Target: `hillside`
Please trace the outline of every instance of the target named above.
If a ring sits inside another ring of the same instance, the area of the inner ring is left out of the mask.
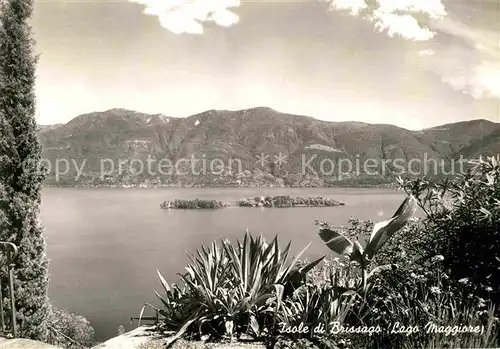
[[[411,131],[391,125],[350,122],[324,122],[305,116],[285,114],[264,107],[236,111],[211,110],[185,118],[174,118],[159,114],[151,115],[123,109],[117,109],[80,115],[66,124],[40,127],[40,135],[44,149],[44,157],[51,168],[51,175],[47,181],[48,185],[137,185],[152,186],[159,185],[212,186],[309,186],[371,184],[389,183],[410,162],[412,171],[424,173],[423,159],[443,160],[447,164],[461,156],[476,157],[480,154],[491,155],[500,152],[500,125],[486,120],[476,120],[445,125],[420,131]],[[260,161],[262,155],[267,156],[264,161]],[[276,162],[281,155],[282,162]]]

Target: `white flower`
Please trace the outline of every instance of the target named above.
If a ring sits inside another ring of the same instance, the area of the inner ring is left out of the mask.
[[[492,288],[488,286],[487,288],[486,286],[486,291],[489,292],[493,291],[493,289]]]
[[[441,292],[442,291],[438,288],[440,287],[434,286],[433,285],[430,289],[430,292],[436,294],[440,294]]]
[[[463,278],[457,281],[460,283],[465,284],[469,283],[468,282],[468,278]]]
[[[478,298],[478,306],[480,307],[484,307],[486,304],[485,300],[482,298]]]

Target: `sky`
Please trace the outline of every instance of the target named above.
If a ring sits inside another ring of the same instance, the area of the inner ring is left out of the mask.
[[[117,108],[184,117],[212,109],[236,110],[264,106],[283,112],[310,116],[327,121],[357,121],[392,124],[409,129],[419,129],[462,120],[485,119],[500,122],[500,0],[449,1],[431,0],[292,0],[287,1],[189,0],[112,0],[60,1],[35,0],[35,12],[32,22],[40,58],[37,72],[38,124],[65,123],[80,114]]]

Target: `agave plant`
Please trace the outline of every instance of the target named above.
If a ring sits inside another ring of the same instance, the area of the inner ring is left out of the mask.
[[[375,268],[368,274],[370,264],[377,251],[399,230],[404,227],[409,220],[415,213],[417,206],[417,201],[413,195],[409,195],[403,202],[392,217],[388,220],[374,224],[371,235],[364,247],[357,241],[353,241],[344,235],[339,231],[331,229],[327,227],[321,227],[319,231],[319,236],[331,250],[341,255],[346,254],[351,262],[356,262],[360,265],[362,272],[361,290],[366,291],[367,287],[367,280],[373,275],[381,270],[390,268],[392,265],[385,265]]]
[[[158,271],[158,275],[165,291],[163,295],[156,293],[162,304],[162,309],[155,308],[164,319],[162,321],[167,330],[172,330],[177,333],[170,339],[169,345],[185,334],[197,332],[202,337],[209,334],[215,337],[225,335],[231,338],[235,335],[250,332],[257,336],[264,331],[275,315],[269,311],[269,299],[283,293],[287,286],[316,266],[324,257],[297,268],[298,260],[308,247],[302,250],[290,263],[289,259],[290,243],[282,250],[276,236],[270,244],[266,243],[262,236],[254,238],[247,231],[242,242],[233,244],[223,238],[218,246],[214,241],[210,248],[203,246],[190,256],[185,274],[179,274],[183,287],[168,284]]]

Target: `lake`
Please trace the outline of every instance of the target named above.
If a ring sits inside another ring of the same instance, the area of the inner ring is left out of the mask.
[[[131,330],[130,317],[139,315],[140,309],[145,302],[157,303],[153,290],[162,290],[156,274],[158,268],[170,284],[177,280],[176,273],[183,272],[186,261],[186,251],[193,251],[202,244],[207,244],[223,235],[232,241],[243,236],[247,227],[251,233],[260,234],[271,240],[278,232],[281,244],[292,240],[292,252],[297,253],[311,241],[311,246],[304,256],[310,259],[331,253],[318,237],[314,223],[315,219],[327,220],[336,225],[346,225],[350,216],[362,219],[382,220],[391,217],[404,198],[404,193],[389,189],[316,188],[312,189],[268,188],[259,189],[249,188],[199,188],[132,189],[46,188],[43,192],[42,217],[50,262],[50,297],[55,305],[82,315],[91,321],[99,341],[115,336],[119,325]],[[316,196],[323,195],[344,202],[347,206],[304,208],[256,208],[234,207],[215,210],[162,210],[159,206],[162,200],[205,198],[234,202],[242,197],[263,196],[268,195]]]

